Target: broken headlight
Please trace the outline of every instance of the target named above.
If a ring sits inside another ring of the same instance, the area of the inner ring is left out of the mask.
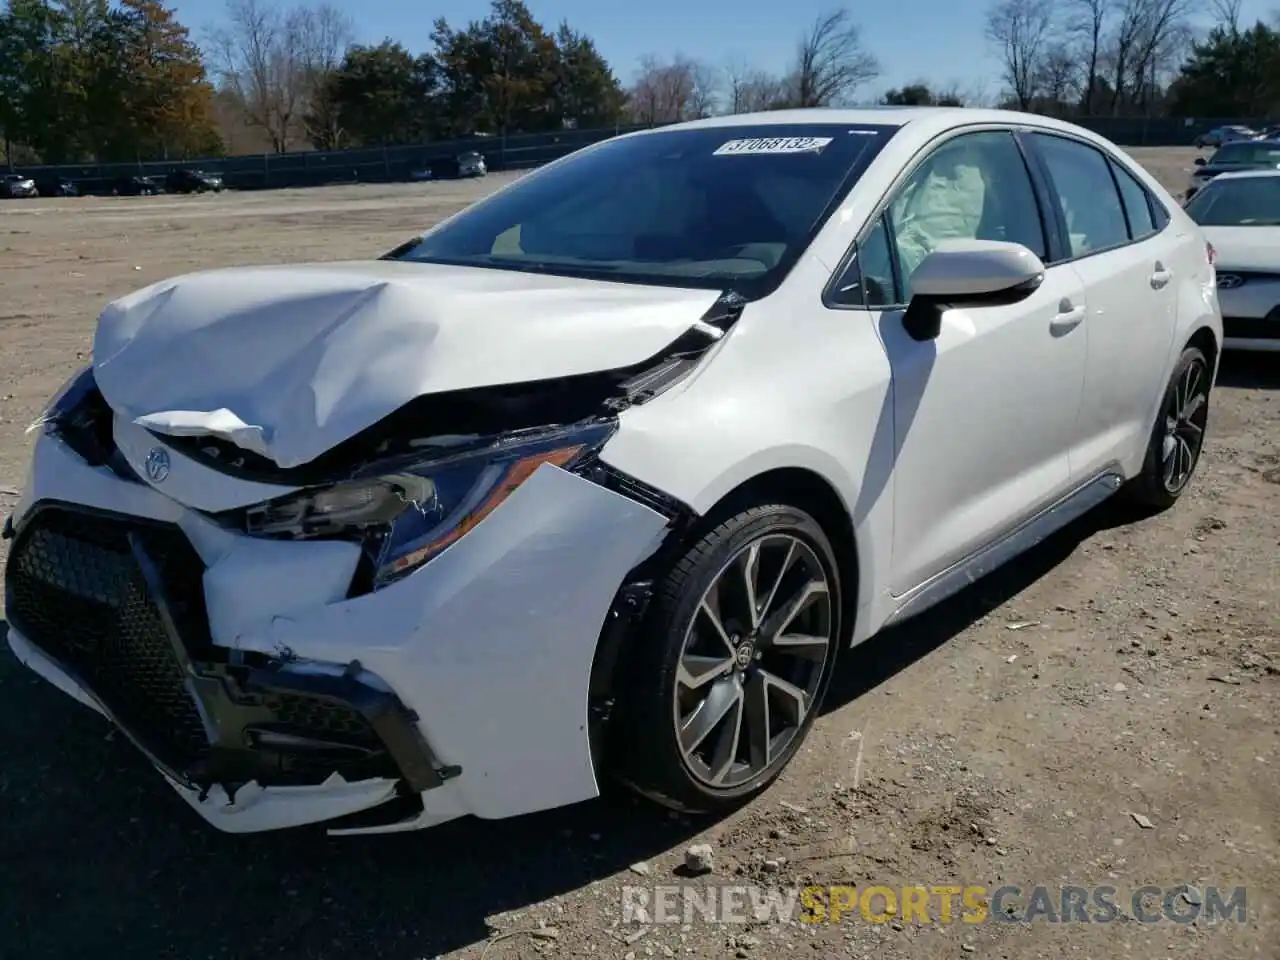
[[[374,567],[373,586],[375,590],[412,572],[466,534],[494,510],[544,463],[568,468],[600,447],[616,427],[610,422],[509,438],[458,454],[400,458],[381,467],[376,474],[325,487],[309,489],[250,508],[245,514],[245,529],[250,535],[292,539],[336,538],[356,534],[362,537]]]
[[[78,370],[55,392],[39,415],[28,427],[26,432],[30,433],[35,430],[56,423],[61,417],[74,411],[90,393],[97,388],[91,363]]]

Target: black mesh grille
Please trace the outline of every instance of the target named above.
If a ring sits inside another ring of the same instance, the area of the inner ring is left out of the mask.
[[[201,641],[207,636],[202,587],[203,563],[181,532],[173,527],[136,523],[75,511],[45,507],[33,516],[16,541],[9,560],[6,579],[7,606],[16,628],[60,663],[74,671],[126,728],[163,762],[178,770],[188,770],[202,759],[208,748],[200,714],[185,686],[183,671],[130,548],[128,533],[137,533],[162,575],[173,614],[185,636]]]
[[[318,698],[292,694],[271,694],[266,699],[267,705],[272,709],[280,724],[297,728],[319,737],[328,736],[370,747],[377,747],[377,738],[366,720],[355,710],[343,704]]]
[[[242,688],[250,666],[231,667],[210,641],[203,592],[204,564],[182,532],[174,526],[47,505],[34,511],[15,540],[6,571],[7,610],[16,630],[79,678],[143,747],[173,771],[203,782],[214,775],[279,783],[320,783],[335,769],[351,779],[367,776],[398,776],[373,725],[352,705],[332,697],[280,690],[253,693]],[[183,666],[129,543],[130,533],[139,537],[158,574],[185,653],[201,673],[201,694],[211,715],[219,716],[219,741],[211,748]],[[274,731],[342,747],[338,754],[312,747],[292,750],[257,740],[261,731]]]
[[[1271,318],[1263,319],[1224,317],[1223,324],[1224,337],[1244,339],[1268,339],[1273,340],[1280,339],[1280,318]]]

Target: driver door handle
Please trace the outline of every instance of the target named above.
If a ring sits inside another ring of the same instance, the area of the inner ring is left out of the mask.
[[[1172,272],[1164,267],[1164,266],[1159,260],[1154,264],[1154,269],[1149,280],[1152,288],[1158,290],[1166,286],[1172,278]]]
[[[1059,312],[1052,319],[1050,325],[1051,332],[1056,335],[1064,334],[1072,330],[1085,320],[1086,308],[1082,305],[1075,307],[1069,299],[1064,298],[1058,305]]]

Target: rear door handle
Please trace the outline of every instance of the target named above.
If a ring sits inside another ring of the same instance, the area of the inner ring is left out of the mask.
[[[1172,272],[1164,267],[1162,263],[1157,262],[1150,278],[1150,284],[1153,289],[1161,289],[1169,283],[1172,278]]]
[[[1069,300],[1063,300],[1059,305],[1059,313],[1052,318],[1050,325],[1051,332],[1057,335],[1064,334],[1072,330],[1085,320],[1086,310],[1083,305],[1073,307]]]

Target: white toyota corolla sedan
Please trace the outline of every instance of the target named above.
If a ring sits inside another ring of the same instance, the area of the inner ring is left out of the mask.
[[[794,755],[815,719],[840,651],[931,606],[1118,492],[1154,510],[1171,506],[1187,488],[1201,449],[1222,335],[1211,256],[1202,233],[1164,189],[1114,145],[1079,128],[1039,116],[966,109],[805,110],[720,118],[610,139],[524,177],[375,261],[210,270],[158,283],[109,304],[98,322],[92,359],[41,416],[28,484],[6,530],[8,640],[20,661],[118,724],[198,813],[221,830],[251,832],[317,822],[343,833],[416,829],[466,815],[496,819],[588,800],[609,773],[659,802],[690,811],[720,811],[766,788]]]

